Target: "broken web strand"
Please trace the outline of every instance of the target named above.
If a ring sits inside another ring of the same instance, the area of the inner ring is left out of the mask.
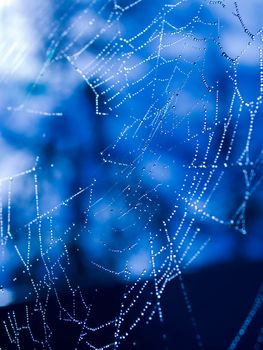
[[[250,325],[259,309],[262,307],[263,301],[263,284],[261,284],[258,293],[250,310],[247,316],[241,326],[237,334],[228,348],[228,350],[235,350],[238,346],[242,338],[245,334],[247,329]]]

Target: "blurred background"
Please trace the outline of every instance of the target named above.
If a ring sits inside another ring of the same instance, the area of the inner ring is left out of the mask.
[[[0,167],[0,279],[1,349],[242,349],[260,350],[263,344],[262,283],[263,278],[262,187],[262,110],[263,78],[262,1],[186,1],[158,0],[154,4],[148,0],[36,1],[0,0],[0,142],[1,146]]]

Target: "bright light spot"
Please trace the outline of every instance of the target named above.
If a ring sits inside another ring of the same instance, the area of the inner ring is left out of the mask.
[[[142,274],[143,270],[151,268],[149,256],[144,252],[139,252],[139,253],[132,256],[130,260],[130,264],[132,272],[132,277],[136,278]]]
[[[11,290],[3,288],[0,292],[0,307],[4,307],[10,305],[12,302],[14,298],[13,297],[13,292],[12,294]]]
[[[0,0],[0,8],[8,7],[9,6],[13,4],[14,4],[15,0]]]

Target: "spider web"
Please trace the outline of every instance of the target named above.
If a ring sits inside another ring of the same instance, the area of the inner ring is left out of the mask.
[[[247,211],[262,185],[262,144],[260,135],[263,87],[262,27],[248,28],[244,17],[244,2],[222,1],[159,1],[154,6],[148,1],[93,0],[87,4],[83,1],[62,1],[57,5],[36,3],[30,5],[36,12],[34,24],[40,39],[41,65],[32,66],[33,82],[15,97],[5,99],[2,108],[7,115],[5,127],[25,132],[31,123],[44,125],[47,131],[41,135],[34,131],[21,142],[37,139],[34,149],[22,165],[18,160],[22,153],[17,152],[8,172],[1,177],[0,200],[0,217],[2,281],[1,286],[4,301],[15,291],[17,302],[24,302],[23,318],[13,310],[7,312],[2,324],[10,345],[20,350],[25,348],[24,342],[29,340],[34,349],[53,349],[56,335],[54,320],[67,324],[75,339],[75,349],[120,349],[129,341],[135,348],[134,330],[158,320],[163,330],[164,343],[166,335],[162,303],[168,284],[175,283],[180,286],[194,333],[197,347],[206,349],[184,279],[185,273],[196,268],[218,232],[227,232],[228,236],[250,235]],[[5,68],[1,80],[3,87],[20,89],[17,82],[19,74],[33,50],[29,42],[25,52],[21,49],[14,55],[15,43],[3,42],[1,50],[10,49],[2,63],[10,60],[10,70]],[[106,309],[100,320],[96,315],[96,304],[108,298],[100,293],[100,286],[115,284],[123,285],[116,312],[109,316]],[[263,294],[261,286],[247,315],[228,348],[236,349],[262,305]],[[78,102],[66,103],[80,86],[91,101],[87,113]],[[226,28],[230,25],[235,40],[240,39],[237,45],[229,45]],[[252,64],[257,73],[249,79],[245,74],[247,64]],[[89,142],[101,136],[105,139],[97,141],[98,149],[93,148]],[[49,87],[44,101],[41,95],[45,83]],[[262,328],[254,345],[260,347]],[[58,133],[59,142],[54,149],[52,143]],[[85,293],[87,287],[94,289],[93,293]],[[13,154],[11,149],[4,148],[5,152]],[[70,303],[63,297],[70,294]],[[258,8],[255,1],[250,8]]]

